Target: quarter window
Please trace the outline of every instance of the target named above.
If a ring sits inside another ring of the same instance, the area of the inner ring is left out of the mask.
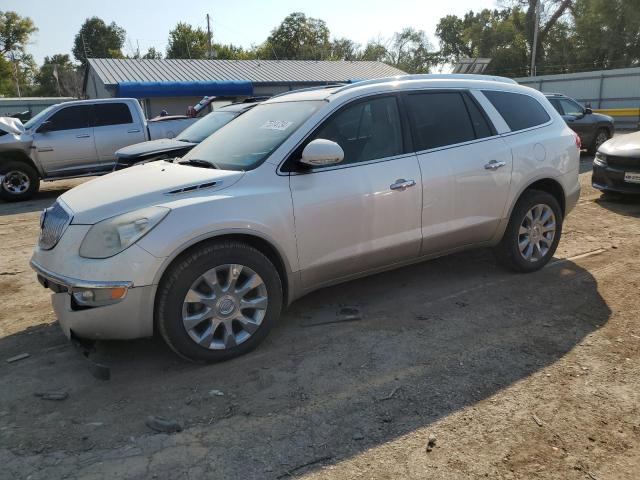
[[[390,157],[404,153],[398,105],[395,97],[379,97],[356,103],[341,110],[331,117],[309,141],[320,138],[334,141],[342,147],[345,155],[342,164],[354,163]]]
[[[540,103],[534,98],[528,95],[508,92],[496,91],[483,91],[483,93],[501,115],[511,130],[512,131],[517,131],[537,126],[545,123],[550,120],[550,116]]]
[[[49,131],[58,131],[85,128],[89,128],[89,117],[90,107],[86,105],[73,106],[65,107],[55,113],[47,120],[53,123]]]
[[[128,106],[123,103],[98,103],[94,105],[95,117],[94,126],[98,127],[103,126],[126,124],[134,123],[133,122],[132,116]]]
[[[476,139],[476,133],[461,92],[430,92],[426,93],[409,94],[406,101],[410,113],[413,127],[415,148],[418,151],[466,142]],[[479,111],[475,113],[480,136],[487,136],[488,127]]]

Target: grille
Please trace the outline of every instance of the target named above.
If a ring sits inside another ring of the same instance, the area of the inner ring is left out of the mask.
[[[606,158],[607,164],[614,167],[629,167],[635,170],[640,169],[640,158],[635,157],[631,157],[611,156],[607,155]]]
[[[41,222],[41,230],[39,240],[39,247],[45,250],[50,250],[55,247],[67,227],[71,223],[72,215],[65,210],[59,202],[55,202],[52,206],[44,210],[43,214],[44,218]]]

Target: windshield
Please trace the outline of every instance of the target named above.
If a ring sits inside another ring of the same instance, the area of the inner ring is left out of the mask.
[[[258,105],[217,131],[189,152],[183,159],[184,161],[195,160],[202,160],[210,162],[220,169],[233,170],[249,170],[258,166],[310,117],[315,112],[323,105],[324,101],[300,101],[294,102],[269,103]]]
[[[36,115],[27,122],[24,125],[25,129],[27,130],[31,128],[42,118],[48,115],[57,105],[52,105],[43,110]]]
[[[186,142],[199,143],[223,126],[232,120],[239,112],[235,112],[216,111],[208,114],[188,127],[176,137],[177,140]]]

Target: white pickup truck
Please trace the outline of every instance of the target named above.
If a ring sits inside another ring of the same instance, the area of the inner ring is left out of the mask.
[[[172,138],[198,119],[185,117],[162,117],[152,120],[146,120],[140,104],[134,98],[116,98],[110,99],[72,101],[54,105],[44,110],[23,125],[19,120],[0,116],[0,198],[9,201],[19,201],[29,199],[38,191],[40,180],[47,181],[104,174],[113,170],[115,162],[115,151],[128,145],[160,138]]]

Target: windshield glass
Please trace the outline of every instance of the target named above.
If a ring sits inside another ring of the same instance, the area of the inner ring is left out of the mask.
[[[215,111],[208,114],[188,127],[176,137],[177,140],[195,143],[199,143],[223,126],[232,120],[239,112],[235,112]]]
[[[53,109],[57,105],[52,105],[43,110],[37,114],[32,118],[24,124],[25,129],[29,129],[33,127],[40,119],[48,115]]]
[[[218,168],[229,170],[249,170],[258,166],[310,117],[315,112],[323,105],[324,101],[300,101],[294,102],[269,103],[258,105],[217,131],[189,152],[182,160],[204,160],[214,164]]]

